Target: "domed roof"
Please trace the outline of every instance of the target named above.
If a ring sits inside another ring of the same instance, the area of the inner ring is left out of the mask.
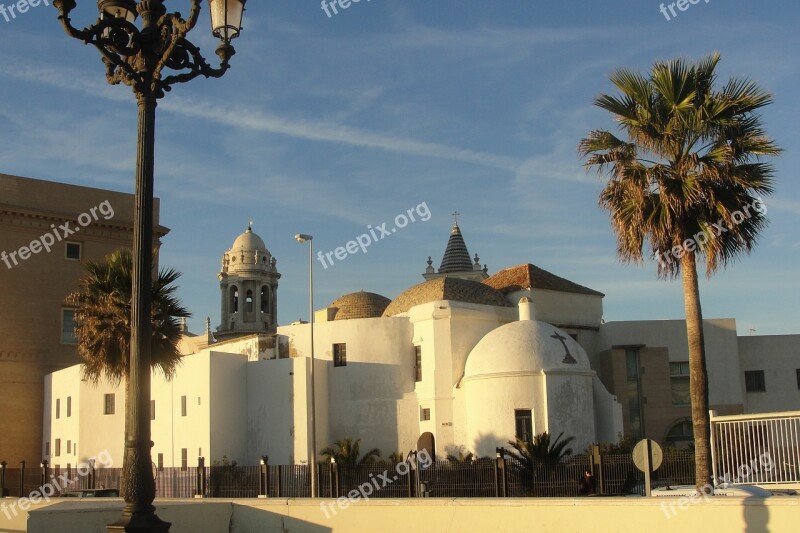
[[[333,321],[344,320],[381,317],[384,311],[391,302],[389,298],[383,296],[372,292],[367,292],[363,291],[348,294],[341,297],[332,302],[328,307],[336,309]]]
[[[450,277],[442,277],[421,283],[408,289],[395,298],[384,312],[383,316],[393,316],[404,313],[418,305],[439,300],[449,300],[467,303],[506,307],[512,306],[500,292],[482,283],[465,279]]]
[[[520,373],[557,370],[582,372],[591,370],[587,355],[581,346],[566,333],[545,322],[529,320],[521,320],[504,325],[488,333],[473,349],[467,359],[465,370],[465,378],[498,374]]]
[[[267,250],[266,246],[262,238],[256,234],[252,232],[251,227],[248,227],[246,231],[237,237],[232,246],[230,251],[243,250]]]

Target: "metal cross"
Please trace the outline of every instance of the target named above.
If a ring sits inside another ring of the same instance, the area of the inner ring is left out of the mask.
[[[565,356],[562,362],[564,364],[577,364],[577,360],[571,354],[567,345],[565,341],[566,337],[561,336],[557,331],[555,334],[551,335],[551,339],[552,338],[559,340],[562,344],[565,350]]]
[[[458,224],[458,216],[462,215],[457,211],[456,211],[452,214],[454,217],[456,227]]]

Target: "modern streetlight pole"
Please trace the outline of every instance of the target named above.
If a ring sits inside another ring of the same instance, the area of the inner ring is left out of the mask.
[[[178,12],[168,14],[163,0],[98,0],[99,19],[92,25],[80,31],[71,24],[70,14],[77,6],[76,0],[53,0],[63,27],[68,35],[98,49],[106,69],[106,78],[111,85],[123,84],[130,86],[138,102],[138,149],[137,153],[133,252],[131,334],[128,385],[126,389],[125,448],[121,489],[126,503],[119,521],[108,526],[109,532],[168,532],[170,524],[159,519],[152,504],[155,497],[155,484],[152,470],[150,412],[151,382],[151,301],[153,258],[153,213],[155,122],[157,101],[176,84],[188,82],[199,76],[219,78],[229,69],[229,60],[236,53],[230,41],[239,35],[246,0],[209,0],[212,33],[222,41],[216,50],[221,62],[218,68],[211,67],[201,55],[199,48],[185,38],[195,26],[199,17],[201,0],[190,0],[191,8],[188,19],[184,20]],[[141,28],[135,24],[141,18]]]
[[[311,355],[311,368],[310,372],[311,392],[311,442],[310,461],[311,483],[311,498],[318,497],[316,473],[317,463],[316,438],[315,391],[315,364],[314,341],[314,318],[313,295],[313,237],[305,234],[296,234],[295,239],[301,243],[309,242],[309,299]]]

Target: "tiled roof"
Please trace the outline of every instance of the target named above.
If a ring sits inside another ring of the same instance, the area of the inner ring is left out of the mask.
[[[386,317],[402,314],[417,305],[439,300],[448,300],[468,303],[506,307],[512,306],[500,292],[480,282],[451,277],[443,277],[421,283],[408,289],[395,298],[382,315]]]
[[[345,295],[332,302],[328,307],[337,309],[333,318],[334,321],[343,320],[381,317],[384,311],[391,302],[389,298],[383,296],[372,292],[367,292],[361,291]]]
[[[505,294],[521,290],[532,289],[541,289],[572,293],[583,294],[604,297],[602,293],[560,277],[532,264],[525,264],[505,269],[484,280],[483,283]]]
[[[455,225],[453,228],[439,269],[439,273],[447,273],[469,271],[473,270],[473,264],[462,235],[459,226]]]

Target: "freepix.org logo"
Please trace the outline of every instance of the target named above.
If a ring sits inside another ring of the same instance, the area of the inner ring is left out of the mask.
[[[114,217],[114,210],[109,201],[106,200],[77,217],[77,225],[73,226],[71,220],[59,225],[54,224],[50,225],[52,231],[44,234],[18,249],[8,252],[4,250],[0,252],[0,259],[9,270],[19,265],[20,261],[26,261],[34,255],[43,252],[51,252],[56,243],[73,236],[83,228],[99,220],[101,215],[105,221]]]
[[[49,0],[19,0],[16,2],[12,3],[7,6],[4,4],[0,3],[0,15],[6,22],[10,22],[15,19],[19,15],[27,13],[30,8],[34,8],[41,5],[50,6]]]

